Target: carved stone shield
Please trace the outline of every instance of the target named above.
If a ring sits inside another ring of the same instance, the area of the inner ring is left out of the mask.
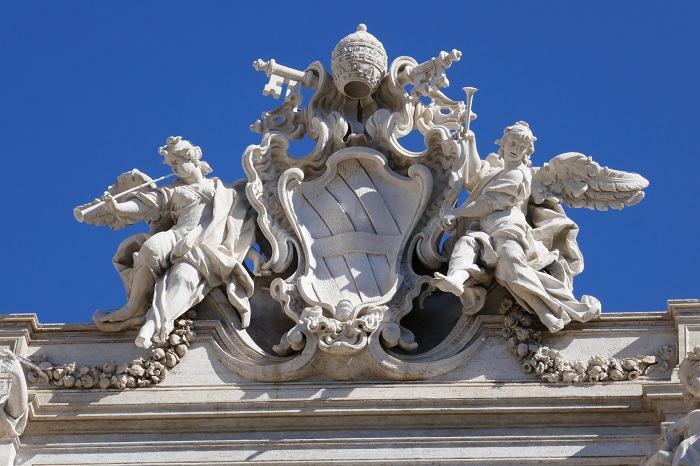
[[[366,148],[346,148],[328,157],[326,173],[313,181],[303,182],[303,173],[298,169],[288,169],[278,183],[284,210],[301,241],[305,273],[296,281],[301,294],[308,303],[333,310],[341,300],[349,301],[356,310],[369,305],[380,305],[389,301],[396,291],[401,275],[401,258],[411,234],[423,212],[432,189],[432,176],[426,167],[416,164],[409,169],[408,177],[400,176],[388,168],[386,158],[379,152]]]

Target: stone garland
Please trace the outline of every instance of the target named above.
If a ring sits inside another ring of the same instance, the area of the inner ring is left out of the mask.
[[[79,368],[75,362],[61,365],[55,365],[47,360],[39,361],[33,361],[41,371],[30,370],[27,375],[28,381],[33,384],[46,383],[60,387],[89,389],[94,388],[107,389],[111,388],[121,390],[126,388],[145,387],[156,385],[164,380],[168,371],[177,365],[187,352],[193,337],[193,320],[197,315],[196,311],[191,310],[175,322],[175,328],[164,345],[152,350],[150,359],[138,358],[127,363],[117,364],[114,360],[97,367],[85,365]]]
[[[676,357],[676,349],[672,346],[663,346],[652,356],[640,356],[632,358],[618,359],[599,356],[592,356],[586,364],[582,360],[570,361],[559,351],[542,345],[541,332],[532,329],[533,317],[511,298],[505,298],[498,312],[504,316],[502,335],[507,341],[509,351],[517,358],[524,372],[532,373],[545,382],[554,383],[560,382],[567,383],[614,381],[635,380],[641,376],[666,372],[672,368]]]

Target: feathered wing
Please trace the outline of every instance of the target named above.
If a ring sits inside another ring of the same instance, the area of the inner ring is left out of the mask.
[[[617,209],[636,204],[641,201],[644,196],[643,189],[647,187],[649,183],[644,177],[635,173],[614,170],[607,167],[603,167],[584,154],[573,152],[568,152],[555,157],[549,162],[540,167],[533,169],[532,190],[532,199],[538,205],[548,200],[560,203],[564,203],[571,207],[585,207],[591,209],[606,210],[610,207]]]
[[[106,190],[113,196],[116,195],[140,185],[146,185],[140,190],[135,191],[121,198],[120,201],[128,200],[126,199],[140,191],[148,191],[156,188],[155,184],[149,176],[141,172],[137,168],[118,176],[114,184]],[[82,219],[86,223],[93,224],[99,226],[108,226],[113,230],[117,230],[138,222],[140,220],[121,218],[106,210],[103,205],[93,210],[84,214]],[[82,211],[101,202],[100,198],[76,208]]]

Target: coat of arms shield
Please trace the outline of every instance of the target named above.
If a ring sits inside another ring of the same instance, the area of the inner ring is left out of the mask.
[[[326,170],[322,177],[304,183],[301,169],[288,169],[279,182],[280,197],[285,211],[301,241],[305,263],[304,273],[296,283],[306,303],[327,308],[332,311],[342,301],[350,302],[356,313],[366,306],[384,304],[392,298],[399,284],[401,255],[427,203],[432,187],[432,178],[427,168],[417,164],[411,167],[407,177],[396,174],[387,165],[387,160],[380,152],[367,148],[349,148],[338,151],[328,158]]]

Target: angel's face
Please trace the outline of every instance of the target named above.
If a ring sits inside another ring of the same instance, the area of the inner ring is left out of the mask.
[[[511,164],[515,164],[523,162],[530,151],[532,143],[526,139],[515,136],[507,136],[503,148],[503,156],[505,161]]]
[[[180,178],[186,180],[195,178],[199,168],[190,160],[177,154],[167,153],[164,157],[164,163],[170,166],[173,172]]]

